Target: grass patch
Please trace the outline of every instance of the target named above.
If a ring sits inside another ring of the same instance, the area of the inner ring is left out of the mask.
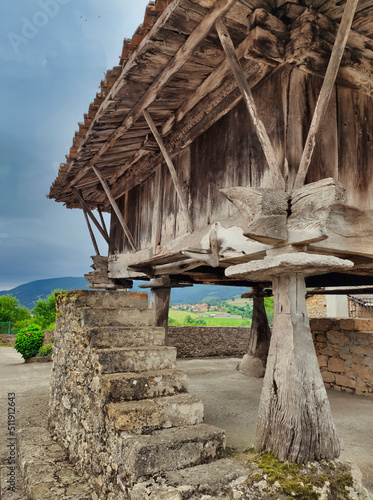
[[[286,499],[313,500],[317,500],[320,498],[319,493],[326,483],[329,484],[330,495],[326,498],[331,498],[341,500],[348,500],[350,497],[347,487],[353,487],[353,480],[350,472],[347,466],[343,464],[336,464],[330,461],[325,460],[306,465],[299,465],[295,463],[282,461],[278,459],[271,453],[264,453],[253,455],[253,451],[251,448],[248,452],[247,462],[250,464],[257,464],[258,470],[252,474],[249,474],[247,482],[251,485],[262,480],[265,474],[266,480],[271,486],[275,485],[279,494],[284,495]]]

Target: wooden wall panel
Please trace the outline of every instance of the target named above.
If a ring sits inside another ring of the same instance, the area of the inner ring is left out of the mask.
[[[232,186],[277,187],[270,184],[269,170],[259,141],[245,105],[242,102],[198,138],[173,161],[182,188],[187,195],[189,209],[195,230],[238,214],[236,209],[218,190]],[[373,126],[372,99],[351,89],[338,86],[333,94],[318,137],[306,182],[310,183],[328,177],[339,179],[347,191],[348,203],[364,208],[373,208]],[[322,78],[304,72],[297,68],[285,66],[275,73],[253,92],[258,109],[274,147],[280,168],[284,171],[287,161],[289,172],[289,186],[294,181],[313,114],[322,83]],[[128,225],[140,249],[149,248],[152,242],[152,229],[155,197],[155,175],[128,193],[126,210],[123,198],[121,201]],[[163,190],[161,202],[162,220],[161,246],[187,232],[187,225],[168,168],[161,165]],[[122,229],[117,228],[113,217],[111,232],[117,242]],[[123,242],[119,249],[131,250]]]
[[[347,190],[348,196],[348,203],[358,206],[363,209],[373,208],[373,98],[366,96],[348,88],[339,86],[337,90],[338,96],[338,123],[339,145],[339,180]]]

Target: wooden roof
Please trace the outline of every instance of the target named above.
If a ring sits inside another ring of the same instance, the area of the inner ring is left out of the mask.
[[[151,175],[163,157],[143,115],[144,110],[148,111],[161,134],[169,154],[173,157],[239,102],[241,97],[214,26],[216,20],[222,16],[232,38],[250,87],[258,85],[282,64],[298,65],[306,71],[324,75],[340,19],[343,13],[345,0],[159,0],[148,3],[143,24],[138,29],[131,40],[124,41],[120,65],[107,72],[105,80],[101,82],[101,92],[97,94],[73,139],[73,145],[50,190],[49,197],[65,203],[68,208],[82,208],[77,196],[77,189],[89,208],[109,209],[109,202],[92,166],[98,168],[110,186],[113,196],[117,198]],[[336,81],[372,95],[373,42],[373,0],[360,0],[338,76]]]

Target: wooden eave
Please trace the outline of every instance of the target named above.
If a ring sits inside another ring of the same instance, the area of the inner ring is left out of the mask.
[[[216,8],[233,3],[223,17],[240,59],[242,67],[251,88],[257,86],[282,64],[292,64],[312,73],[324,75],[333,41],[345,5],[335,0],[201,0],[170,0],[150,2],[144,20],[131,41],[125,40],[120,66],[108,72],[94,101],[75,135],[70,152],[50,190],[49,197],[66,204],[67,208],[82,208],[72,187],[79,191],[89,208],[108,210],[110,205],[98,179],[91,167],[92,163],[100,170],[110,187],[114,198],[118,198],[151,175],[164,160],[144,118],[138,111],[142,102],[156,124],[171,157],[176,155],[240,101],[242,97],[228,65],[216,31],[213,25],[178,70],[157,87],[155,98],[148,98],[149,92],[184,49],[191,34],[198,30]],[[373,0],[360,0],[337,81],[372,95],[373,44]],[[262,32],[275,36],[274,46],[284,48],[277,59],[261,41]],[[298,34],[309,29],[310,44],[306,47],[297,45]],[[285,34],[277,29],[277,19],[285,28]]]

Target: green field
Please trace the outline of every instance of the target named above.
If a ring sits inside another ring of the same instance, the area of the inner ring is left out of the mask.
[[[243,326],[247,327],[251,325],[251,320],[248,319],[224,318],[215,317],[209,318],[204,317],[203,320],[206,324],[206,326],[229,326],[236,327]],[[190,316],[194,321],[198,319],[200,315],[189,311],[169,310],[169,317],[173,320],[172,325],[178,325],[193,326],[193,323],[189,323],[185,322],[186,317]]]

